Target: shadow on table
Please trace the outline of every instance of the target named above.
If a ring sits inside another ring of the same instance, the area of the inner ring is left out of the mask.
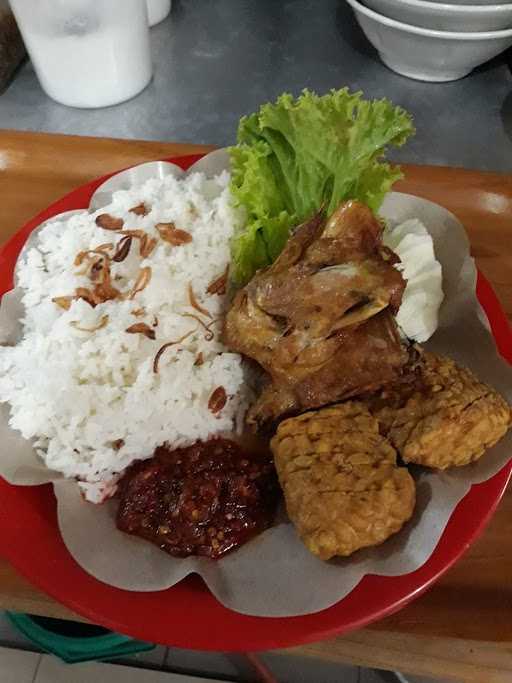
[[[344,0],[340,0],[337,6],[335,19],[336,27],[343,41],[349,45],[357,52],[371,59],[376,62],[381,63],[377,52],[367,39],[359,25],[351,8]]]
[[[508,138],[512,141],[512,91],[505,99],[501,108],[500,115],[504,130]],[[511,166],[512,168],[512,161]]]
[[[506,97],[502,105],[500,113],[501,119],[505,133],[510,140],[512,140],[512,90]],[[512,47],[500,56],[505,62],[510,72],[512,72]]]

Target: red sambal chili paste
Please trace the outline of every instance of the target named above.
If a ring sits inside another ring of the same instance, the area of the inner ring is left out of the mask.
[[[137,462],[129,468],[119,483],[117,525],[120,530],[143,538],[154,543],[173,556],[201,555],[216,558],[236,548],[272,524],[279,495],[279,488],[271,454],[246,452],[239,444],[222,437],[188,447],[172,450],[159,446],[151,459]]]

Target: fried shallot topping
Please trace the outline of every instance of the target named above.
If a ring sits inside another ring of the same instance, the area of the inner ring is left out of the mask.
[[[148,235],[147,233],[144,233],[143,237],[141,237],[139,245],[139,253],[142,258],[148,258],[151,254],[155,248],[157,244],[157,239]]]
[[[128,230],[123,230],[119,233],[124,236],[133,238],[139,240],[139,253],[141,257],[146,258],[151,254],[157,244],[157,240],[154,238],[149,236],[144,230],[136,229],[132,229]]]
[[[160,347],[155,356],[153,363],[153,370],[154,374],[158,374],[159,362],[162,355],[167,349],[173,346],[181,343],[192,334],[195,330],[191,330],[178,339],[168,342]]]
[[[144,322],[139,322],[141,323],[136,323],[128,327],[125,332],[132,334],[142,334],[153,341],[156,338],[155,331]]]
[[[102,276],[104,272],[104,258],[99,258],[90,265],[89,272],[89,277],[93,282],[97,282]]]
[[[65,310],[69,310],[71,306],[72,301],[76,299],[72,296],[58,296],[60,297],[56,297],[52,298],[52,302],[54,303],[61,308]]]
[[[113,300],[131,300],[148,286],[152,276],[152,269],[148,266],[140,268],[134,283],[128,292],[122,292],[112,284],[111,264],[124,262],[130,254],[134,238],[139,241],[139,254],[144,259],[149,257],[159,243],[157,238],[140,229],[124,229],[124,220],[104,212],[96,217],[95,222],[98,227],[118,233],[122,238],[115,244],[111,242],[101,244],[93,249],[79,251],[74,260],[75,267],[85,264],[85,269],[77,275],[87,275],[91,283],[90,287],[83,286],[76,288],[74,295],[53,297],[52,301],[63,310],[70,310],[73,301],[81,299],[85,301],[93,308],[102,303]],[[192,235],[170,223],[158,223],[155,227],[162,240],[175,247],[192,242]],[[136,323],[127,328],[125,332],[142,334],[150,339],[156,339],[154,328],[158,327],[158,318],[154,315],[151,325],[144,323]],[[188,287],[189,305],[203,316],[212,319],[211,313],[198,302],[191,283]],[[152,209],[143,201],[128,210],[135,215],[146,216]],[[211,341],[215,336],[208,326],[198,316],[190,314],[184,316],[194,318],[205,330],[205,339]],[[181,339],[164,345],[155,356],[154,371],[158,372],[158,361],[161,354],[166,348],[183,340],[188,334]],[[141,307],[130,312],[136,317],[144,316],[147,312]],[[222,286],[218,278],[211,286],[215,292]],[[77,327],[79,323],[74,321],[72,325],[85,331],[95,331]],[[115,275],[114,280],[120,279],[120,275]]]
[[[159,233],[162,240],[174,246],[179,246],[192,242],[192,235],[186,231],[176,228],[173,222],[168,223],[158,223],[155,227]]]
[[[124,224],[123,219],[114,217],[109,214],[105,213],[99,215],[95,220],[96,225],[101,228],[105,230],[114,231],[118,231],[122,229]]]
[[[109,251],[114,248],[114,244],[110,242],[111,243],[104,243],[100,245],[99,245],[92,250],[93,253],[105,253]]]
[[[110,284],[110,281],[105,281],[95,286],[93,292],[94,298],[96,304],[103,303],[107,301],[114,300],[122,298],[121,292],[115,287]]]
[[[149,283],[152,275],[152,271],[151,267],[145,267],[140,269],[139,273],[131,291],[128,298],[133,299],[136,294],[144,290]]]
[[[204,339],[207,341],[212,341],[214,338],[214,332],[210,329],[210,325],[216,322],[216,320],[212,320],[212,322],[207,325],[197,316],[193,314],[185,313],[181,316],[193,319],[199,323],[203,327],[205,331]]]
[[[151,209],[143,202],[142,202],[128,210],[130,211],[129,212],[139,216],[145,216],[149,213]]]
[[[207,293],[212,295],[215,294],[219,295],[224,295],[226,292],[229,270],[229,263],[224,272],[218,277],[209,284],[207,289]]]
[[[84,287],[80,287],[75,289],[75,297],[73,297],[74,300],[78,299],[82,299],[87,302],[90,306],[94,308],[97,304],[97,302],[92,291]]]
[[[190,306],[196,310],[200,313],[211,319],[212,317],[211,313],[207,309],[203,307],[198,303],[191,282],[188,285],[188,295]]]
[[[94,332],[101,329],[107,325],[109,320],[109,315],[104,315],[96,325],[90,328],[80,326],[79,321],[70,321],[70,325],[76,329],[83,332]]]
[[[124,236],[117,245],[116,250],[112,258],[113,262],[122,262],[126,259],[129,254],[133,238],[130,236]]]
[[[226,404],[227,400],[227,396],[226,391],[223,386],[218,386],[212,393],[209,399],[208,404],[208,408],[213,414],[217,414],[223,409]]]

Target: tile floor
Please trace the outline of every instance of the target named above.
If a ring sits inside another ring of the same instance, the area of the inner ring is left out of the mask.
[[[70,665],[63,664],[53,656],[13,649],[0,647],[0,683],[101,683],[105,681],[112,683],[203,683],[206,679],[198,677],[120,665],[97,663],[90,663]],[[222,683],[221,679],[209,679],[210,683]]]
[[[222,682],[253,683],[258,680],[252,667],[243,655],[201,652],[158,646],[154,649],[108,663],[65,664],[53,656],[37,652],[33,644],[13,628],[4,613],[0,611],[0,683],[110,683],[218,683]],[[258,656],[272,673],[278,683],[399,683],[399,679],[391,673],[354,667],[323,663],[313,659],[293,657],[269,652]],[[409,683],[441,683],[422,678],[411,678]]]
[[[253,675],[241,678],[236,672],[236,667],[232,671],[236,677],[220,678],[205,677],[161,669],[142,668],[140,661],[123,664],[101,663],[90,663],[67,665],[53,656],[14,648],[0,647],[0,683],[104,683],[211,683],[225,683],[244,680],[252,683],[256,680]],[[332,670],[311,662],[307,662],[312,666],[304,668],[304,662],[294,661],[292,665],[283,658],[281,662],[266,661],[267,665],[271,665],[272,673],[278,683],[353,683],[398,683],[398,679],[391,673],[353,667],[332,666]],[[437,683],[430,679],[422,678],[410,678],[409,683]]]

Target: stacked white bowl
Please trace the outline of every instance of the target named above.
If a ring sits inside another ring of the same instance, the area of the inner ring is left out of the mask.
[[[377,50],[384,64],[397,73],[422,81],[450,81],[464,77],[477,66],[494,57],[512,45],[512,0],[503,0],[499,5],[492,0],[471,0],[473,4],[462,4],[469,0],[451,0],[450,4],[433,0],[346,0],[351,6],[364,33]]]

